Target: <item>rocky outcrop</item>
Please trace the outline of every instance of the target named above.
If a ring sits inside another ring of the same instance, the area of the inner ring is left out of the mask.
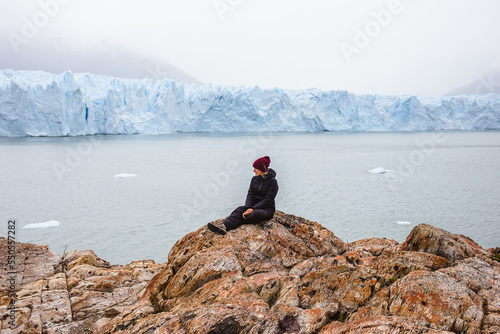
[[[126,266],[111,266],[90,251],[69,253],[53,267],[53,272],[20,288],[17,294],[20,308],[17,326],[10,333],[44,333],[83,333],[85,329],[100,333],[326,333],[500,333],[500,263],[490,258],[490,254],[468,238],[423,224],[416,227],[402,245],[391,239],[372,238],[345,244],[330,231],[315,222],[277,211],[273,219],[258,225],[245,225],[222,236],[211,232],[205,226],[188,234],[172,247],[167,264],[156,264],[151,261],[134,262]]]
[[[57,253],[49,251],[48,246],[42,246],[24,243],[16,243],[15,249],[16,253],[11,259],[9,256],[8,247],[9,243],[7,238],[0,237],[0,276],[0,289],[8,288],[7,272],[16,272],[15,276],[17,285],[24,285],[55,274],[57,266],[62,259]],[[8,260],[15,261],[15,271],[9,269]],[[10,278],[13,274],[8,275]]]
[[[488,252],[483,249],[471,239],[465,236],[451,233],[436,227],[426,224],[420,224],[417,228],[413,229],[401,248],[403,250],[425,252],[441,256],[451,261],[458,260],[479,255],[486,255]]]
[[[1,289],[0,294],[1,334],[18,333],[88,333],[95,324],[102,325],[111,318],[119,314],[124,308],[137,302],[151,279],[166,265],[160,265],[151,261],[137,261],[124,266],[113,266],[101,259],[92,250],[68,252],[63,259],[58,255],[49,251],[48,247],[30,244],[16,243],[17,254],[16,259],[17,276],[15,281],[9,281],[10,274],[3,265],[0,274]],[[11,286],[16,288],[15,305],[15,316],[11,317],[9,306],[12,299],[9,293]],[[3,251],[3,244],[7,244],[7,239],[0,238]]]

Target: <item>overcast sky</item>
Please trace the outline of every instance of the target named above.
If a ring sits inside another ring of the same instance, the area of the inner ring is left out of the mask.
[[[357,93],[440,95],[473,81],[485,73],[500,69],[500,1],[494,0],[212,0],[0,0],[0,68],[37,69],[53,72],[68,70],[104,73],[112,68],[124,77],[144,77],[174,73],[178,79],[184,74],[206,84],[292,88],[298,89],[315,87],[326,90],[346,90]]]

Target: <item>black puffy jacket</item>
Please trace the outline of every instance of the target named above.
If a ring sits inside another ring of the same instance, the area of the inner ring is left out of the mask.
[[[252,178],[245,203],[245,206],[250,208],[257,209],[270,209],[275,210],[275,198],[279,189],[278,184],[276,178],[276,173],[273,169],[269,169],[268,173],[264,177],[260,176],[255,176]]]

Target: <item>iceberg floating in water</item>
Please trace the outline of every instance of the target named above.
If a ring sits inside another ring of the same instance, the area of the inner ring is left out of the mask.
[[[34,229],[43,228],[56,227],[60,226],[61,223],[59,221],[51,220],[46,222],[40,223],[34,223],[26,225],[21,228],[25,229]]]
[[[403,225],[410,225],[411,223],[412,222],[404,221],[397,221],[396,224]]]
[[[69,136],[103,134],[155,134],[181,132],[241,132],[264,131],[410,131],[433,130],[473,130],[500,129],[500,95],[496,94],[443,97],[361,95],[340,91],[324,91],[317,89],[293,90],[275,89],[262,89],[258,87],[230,87],[177,83],[171,80],[138,79],[124,79],[91,74],[66,72],[62,74],[52,74],[40,71],[22,71],[0,70],[0,136]]]
[[[123,174],[118,174],[114,175],[114,177],[119,178],[135,177],[138,174],[133,174],[121,173]]]
[[[382,167],[378,167],[373,169],[372,169],[368,171],[369,173],[378,174],[383,174],[387,172],[393,172],[393,170],[388,170]]]

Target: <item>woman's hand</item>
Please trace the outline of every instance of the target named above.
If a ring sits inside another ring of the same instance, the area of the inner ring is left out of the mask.
[[[244,219],[245,218],[246,220],[246,216],[250,214],[254,211],[252,208],[247,209],[242,215]]]

